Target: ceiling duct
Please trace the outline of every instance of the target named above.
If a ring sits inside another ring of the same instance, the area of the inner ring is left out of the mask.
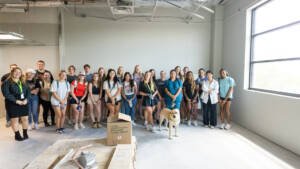
[[[117,15],[129,15],[134,13],[134,0],[108,0],[108,4],[110,8],[112,13],[114,16]]]

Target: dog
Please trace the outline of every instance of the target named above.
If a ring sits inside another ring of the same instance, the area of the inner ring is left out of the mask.
[[[180,123],[180,113],[178,109],[175,109],[171,110],[167,108],[165,108],[160,112],[159,129],[161,132],[161,126],[163,121],[166,120],[166,125],[168,122],[169,134],[169,139],[172,139],[172,128],[174,128],[175,132],[175,137],[178,137],[177,131]]]

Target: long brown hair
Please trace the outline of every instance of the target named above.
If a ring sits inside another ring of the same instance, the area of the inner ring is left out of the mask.
[[[99,73],[95,72],[94,74],[93,72],[93,75],[91,83],[93,86],[95,83],[94,76],[97,76],[98,78],[97,82],[96,80],[97,87],[99,87],[100,89],[101,85],[101,81],[99,77]]]
[[[8,80],[11,82],[15,82],[13,80],[13,73],[17,70],[19,70],[21,73],[20,79],[19,80],[23,83],[21,84],[25,84],[25,77],[23,73],[21,68],[20,67],[16,67],[12,69],[9,76]]]
[[[149,79],[148,85],[149,85],[151,92],[154,92],[156,88],[156,87],[152,78],[151,79],[151,75],[148,76],[150,76]],[[144,75],[144,78],[143,83],[147,84],[145,81],[146,80],[145,76],[149,73],[152,73],[150,71],[146,71]]]
[[[191,84],[192,93],[194,93],[194,92],[196,88],[196,83],[194,79],[194,77],[192,71],[188,71],[186,74],[186,79],[189,84]],[[189,78],[189,74],[191,74],[191,78]]]

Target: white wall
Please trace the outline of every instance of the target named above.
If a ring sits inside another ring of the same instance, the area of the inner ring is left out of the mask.
[[[201,23],[192,23],[188,24],[184,23],[158,22],[122,22],[108,21],[91,18],[79,18],[64,14],[64,48],[65,53],[62,59],[62,67],[66,67],[71,64],[81,68],[84,63],[89,63],[92,67],[96,69],[100,66],[116,68],[120,65],[124,66],[126,70],[132,72],[135,64],[140,64],[143,70],[154,68],[157,70],[169,70],[173,68],[177,65],[184,66],[189,66],[194,72],[200,67],[209,68],[210,44],[210,21]]]
[[[246,14],[245,9],[255,0],[242,0],[240,1],[236,1],[225,7],[224,16],[225,20],[224,21],[223,60],[223,66],[228,69],[230,73],[235,79],[237,83],[237,86],[235,90],[235,98],[233,102],[232,113],[233,111],[233,120],[243,126],[296,153],[300,155],[300,132],[299,123],[300,115],[299,111],[300,103],[300,99],[293,98],[257,92],[244,90],[244,78],[245,54]]]
[[[58,39],[58,14],[57,9],[41,8],[32,8],[28,14],[20,13],[0,13],[0,31],[11,31],[23,34],[25,39],[34,40],[44,44],[43,46],[20,45],[16,46],[0,46],[0,76],[1,76],[9,71],[9,64],[15,63],[24,70],[28,68],[36,68],[36,61],[40,59],[46,61],[46,68],[53,72],[55,76],[59,69]],[[0,98],[0,118],[4,115],[3,97],[1,93]]]

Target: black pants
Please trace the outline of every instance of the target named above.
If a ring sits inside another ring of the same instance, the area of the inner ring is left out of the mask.
[[[208,125],[215,126],[217,125],[217,114],[216,110],[217,108],[217,104],[211,104],[211,100],[209,97],[207,104],[203,103],[203,121],[204,125]]]
[[[53,109],[50,101],[45,101],[41,99],[41,103],[43,108],[43,119],[45,124],[47,123],[48,113],[50,109],[51,115],[51,121],[53,125],[55,122],[55,114],[54,109]]]

